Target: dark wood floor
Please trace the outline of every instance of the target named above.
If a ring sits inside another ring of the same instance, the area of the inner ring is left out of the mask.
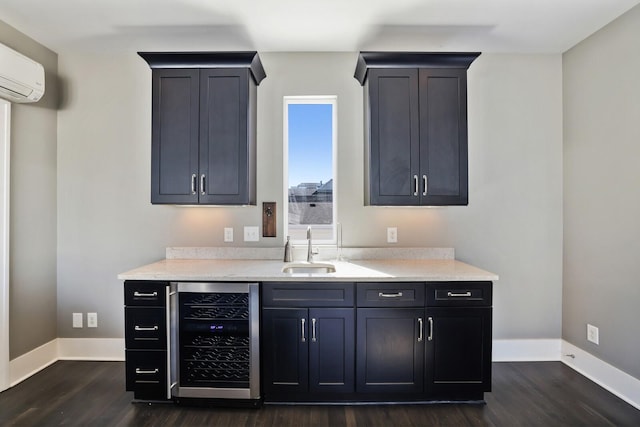
[[[186,407],[169,404],[154,404],[132,403],[132,394],[124,391],[124,362],[94,362],[60,361],[11,389],[0,393],[0,425],[35,426],[241,426],[293,427],[304,426],[541,426],[640,426],[640,412],[587,379],[559,362],[521,363],[493,363],[493,392],[485,394],[486,405],[454,404],[347,406],[265,406],[261,409],[219,409]]]

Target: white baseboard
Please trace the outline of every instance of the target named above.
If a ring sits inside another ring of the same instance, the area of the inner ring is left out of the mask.
[[[59,360],[89,360],[112,361],[125,361],[125,344],[124,339],[113,339],[97,338],[81,339],[59,338],[51,341],[25,354],[14,359],[9,362],[9,383],[10,387],[14,386]]]
[[[561,348],[562,362],[628,403],[638,409],[640,409],[640,380],[631,376],[615,367],[583,350],[563,340]]]
[[[515,339],[513,340],[493,340],[492,358],[492,362],[538,361],[560,361],[561,339]]]
[[[575,370],[633,406],[640,410],[640,381],[585,351],[561,339],[526,339],[524,340],[494,340],[492,361],[497,362],[560,361]],[[9,380],[12,387],[58,360],[84,360],[123,361],[125,353],[124,339],[90,338],[86,339],[57,338],[9,362]],[[572,354],[573,358],[565,355]]]
[[[55,339],[9,362],[9,385],[12,387],[40,371],[58,360],[58,350],[57,339]]]
[[[118,338],[58,338],[58,360],[86,360],[109,361],[125,361],[125,340]]]

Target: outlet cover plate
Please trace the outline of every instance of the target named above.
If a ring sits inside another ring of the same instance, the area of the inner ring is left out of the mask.
[[[244,229],[244,241],[247,242],[258,242],[259,240],[259,227],[257,226],[245,226]]]
[[[387,243],[397,243],[398,239],[397,238],[397,227],[388,227],[387,230]]]
[[[224,230],[224,242],[233,242],[234,239],[233,234],[233,228],[229,227],[225,227]]]
[[[87,313],[87,327],[90,328],[97,328],[98,326],[97,313],[93,312],[89,312],[91,313]]]
[[[590,324],[587,324],[587,340],[597,345],[599,345],[599,330],[597,327]]]
[[[73,312],[72,317],[73,323],[72,321],[73,328],[82,328],[83,326],[83,314],[81,313],[74,313]]]

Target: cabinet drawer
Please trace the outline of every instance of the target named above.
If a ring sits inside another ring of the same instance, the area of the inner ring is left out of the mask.
[[[425,285],[423,282],[409,283],[400,282],[396,283],[359,283],[357,286],[357,307],[395,307],[399,306],[406,307],[424,307],[425,301]]]
[[[162,307],[166,306],[166,292],[168,283],[164,282],[126,281],[124,286],[125,290],[125,306],[157,306]]]
[[[125,340],[127,349],[162,349],[166,348],[167,338],[166,311],[164,307],[125,307]]]
[[[136,399],[165,400],[168,398],[167,355],[167,351],[153,350],[126,350],[126,391],[133,391]]]
[[[300,307],[353,307],[354,303],[354,283],[316,282],[303,283],[283,282],[271,282],[263,284],[263,306]]]
[[[427,284],[427,306],[492,306],[492,282],[434,282]]]

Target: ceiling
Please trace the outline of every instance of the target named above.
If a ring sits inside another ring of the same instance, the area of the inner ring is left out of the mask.
[[[562,53],[639,3],[640,0],[298,0],[0,0],[0,19],[58,53],[74,51],[201,50],[318,51],[396,50],[412,51],[464,51],[540,53]]]

